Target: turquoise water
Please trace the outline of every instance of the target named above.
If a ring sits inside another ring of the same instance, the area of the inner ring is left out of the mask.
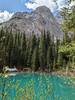
[[[21,73],[23,74],[18,74],[15,76],[10,76],[6,78],[4,78],[0,77],[0,100],[75,100],[75,87],[69,79],[68,77],[57,76],[53,75],[42,74],[26,73]]]

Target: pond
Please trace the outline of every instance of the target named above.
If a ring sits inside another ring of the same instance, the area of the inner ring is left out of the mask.
[[[14,76],[10,76],[6,78],[4,78],[0,76],[0,100],[75,100],[75,86],[73,85],[71,80],[67,77],[55,75],[42,74],[36,73],[37,74],[31,73],[22,73],[18,74]]]

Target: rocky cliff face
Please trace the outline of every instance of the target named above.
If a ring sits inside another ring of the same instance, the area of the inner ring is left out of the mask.
[[[9,30],[12,28],[13,33],[14,32],[18,31],[16,32],[20,32],[24,33],[24,32],[28,35],[32,34],[34,31],[34,34],[38,35],[42,34],[40,33],[45,30],[46,31],[50,31],[51,34],[58,38],[62,38],[63,37],[63,33],[60,28],[59,24],[58,24],[50,10],[46,7],[44,6],[40,6],[42,7],[39,7],[34,11],[32,13],[18,12],[14,14],[10,20],[6,22],[1,25],[0,26],[1,27],[7,27],[8,31]]]

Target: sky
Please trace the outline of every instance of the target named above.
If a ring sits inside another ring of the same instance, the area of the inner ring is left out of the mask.
[[[65,1],[67,0],[57,0],[58,7],[57,5],[56,7],[56,4],[52,1],[54,0],[0,0],[0,23],[6,21],[10,19],[15,12],[29,12],[36,9],[37,7],[42,6],[44,6],[42,5],[49,7],[47,8],[51,8],[50,9],[54,14],[57,10],[61,10],[59,9],[65,5]]]

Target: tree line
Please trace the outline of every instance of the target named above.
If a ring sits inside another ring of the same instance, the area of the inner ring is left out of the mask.
[[[33,31],[32,36],[27,37],[25,33],[20,33],[20,32],[18,33],[14,32],[13,34],[12,29],[9,33],[6,29],[6,31],[2,28],[0,31],[0,69],[6,66],[12,67],[15,66],[18,68],[20,67],[24,68],[28,67],[30,68],[34,71],[36,71],[40,69],[41,70],[45,70],[46,68],[49,72],[55,70],[53,69],[61,68],[65,67],[70,63],[74,64],[75,62],[75,52],[74,54],[75,50],[71,54],[71,49],[74,49],[74,47],[70,47],[67,45],[74,43],[67,35],[64,35],[63,41],[61,41],[57,39],[56,40],[55,42],[54,40],[54,36],[51,36],[50,32],[48,30],[47,33],[44,29],[44,31],[40,33],[42,34],[40,36],[36,36]],[[68,50],[67,48],[68,46]],[[75,45],[73,45],[74,46],[75,46]]]

